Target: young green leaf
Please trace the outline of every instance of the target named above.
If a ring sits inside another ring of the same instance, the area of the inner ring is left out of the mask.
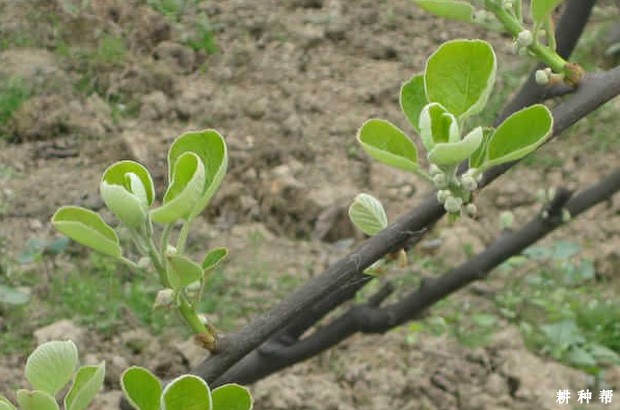
[[[449,166],[456,165],[469,158],[478,148],[481,145],[483,137],[483,131],[481,127],[478,127],[473,130],[459,142],[443,143],[436,144],[432,151],[428,155],[430,162],[440,166]]]
[[[32,391],[21,389],[17,391],[17,401],[21,410],[59,410],[59,407],[52,395],[47,392],[38,390]]]
[[[373,158],[378,161],[396,168],[412,172],[416,172],[420,166],[417,163],[417,149],[411,140],[399,129],[388,121],[377,119],[372,119],[365,122],[358,132],[357,138],[363,149]]]
[[[540,103],[523,109],[513,114],[509,117],[498,127],[490,138],[487,149],[487,157],[483,165],[484,169],[500,164],[517,160],[522,158],[537,149],[551,133],[553,125],[553,118],[548,108]]]
[[[403,112],[406,117],[418,134],[420,133],[419,124],[419,120],[420,114],[424,106],[428,104],[424,88],[424,79],[423,74],[416,74],[408,81],[402,85],[400,93],[400,105]]]
[[[426,149],[430,152],[436,144],[452,142],[456,142],[460,140],[460,132],[458,122],[454,116],[448,112],[444,107],[437,103],[429,103],[422,110],[419,123],[420,125],[421,138]]]
[[[72,378],[78,363],[78,353],[77,348],[73,342],[69,340],[67,341],[52,341],[44,343],[35,349],[30,355],[27,360],[25,368],[25,373],[26,377],[34,389],[43,391],[53,396],[55,396]]]
[[[1,395],[0,396],[0,410],[16,410],[15,406],[5,397]]]
[[[165,387],[163,394],[163,410],[212,410],[212,400],[210,390],[204,380],[196,376],[190,375],[184,375],[175,379]]]
[[[483,139],[477,150],[470,156],[469,163],[469,168],[479,168],[485,160],[488,143],[495,129],[488,127],[483,127]]]
[[[202,269],[206,272],[214,268],[220,264],[228,255],[228,248],[218,247],[220,248],[215,248],[209,251],[205,257],[202,263]]]
[[[195,263],[186,257],[176,254],[168,254],[166,257],[169,264],[168,275],[168,279],[172,288],[175,290],[179,290],[203,277],[204,272],[201,266]]]
[[[125,160],[115,163],[106,169],[102,177],[100,185],[100,194],[107,206],[115,215],[119,220],[129,227],[137,227],[142,225],[146,219],[147,215],[147,208],[153,203],[155,195],[152,178],[146,168],[134,161]]]
[[[119,244],[119,240],[115,231],[107,224],[103,220],[96,212],[84,208],[73,206],[64,206],[57,210],[52,219],[52,224],[58,231],[79,243],[89,247],[101,253],[118,258],[122,256],[122,250]]]
[[[187,152],[193,152],[200,158],[205,168],[205,179],[202,188],[200,200],[196,204],[191,214],[191,219],[203,211],[216,191],[219,187],[225,175],[228,163],[227,148],[223,138],[216,130],[210,129],[196,132],[187,132],[178,137],[171,146],[168,154],[169,174],[170,181],[172,179],[173,171],[172,167],[181,156]]]
[[[372,236],[384,229],[388,224],[388,220],[384,209],[380,201],[368,194],[364,193],[359,193],[350,206],[348,211],[349,217],[353,224],[359,229],[366,234]]]
[[[105,361],[97,365],[83,366],[80,368],[75,376],[72,386],[65,398],[64,402],[66,410],[82,410],[86,409],[90,403],[95,397],[101,388],[103,384],[105,373]]]
[[[175,157],[174,171],[172,175],[171,182],[165,195],[162,206],[153,210],[151,213],[153,221],[163,224],[171,223],[181,219],[191,219],[193,211],[203,195],[203,188],[205,183],[206,173],[204,164],[198,155],[192,152],[185,152],[178,157]]]
[[[542,24],[547,20],[551,13],[563,0],[532,0],[530,8],[532,19],[537,23]]]
[[[424,76],[425,92],[429,102],[438,102],[451,113],[460,118],[464,118],[480,112],[484,107],[494,84],[496,72],[496,56],[490,44],[481,40],[454,40],[445,43],[428,59]]]
[[[237,384],[227,384],[214,389],[212,392],[213,410],[251,410],[253,407],[253,403],[252,398],[248,389]]]
[[[419,7],[437,16],[453,20],[472,22],[475,10],[473,6],[466,1],[452,0],[413,0]]]
[[[133,407],[139,410],[159,410],[161,401],[162,389],[160,381],[150,371],[141,367],[133,366],[124,371],[121,378],[121,385],[125,395]]]

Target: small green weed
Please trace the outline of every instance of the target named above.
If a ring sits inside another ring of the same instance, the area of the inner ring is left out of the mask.
[[[15,76],[17,77],[12,77],[0,84],[0,127],[6,123],[17,109],[30,97],[30,89],[21,77]]]

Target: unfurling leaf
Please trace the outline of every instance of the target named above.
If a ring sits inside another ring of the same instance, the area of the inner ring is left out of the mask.
[[[364,193],[358,194],[349,208],[349,217],[353,224],[363,232],[368,235],[372,236],[378,233],[388,225],[388,220],[384,209],[380,201],[368,194]]]
[[[455,20],[469,22],[473,21],[473,18],[475,10],[473,6],[466,1],[452,0],[413,0],[416,5],[425,10],[439,17]]]
[[[146,369],[141,367],[134,366],[126,369],[121,377],[121,385],[125,395],[134,408],[141,410],[159,410],[161,401],[162,387],[160,382],[151,372]]]
[[[404,114],[417,133],[420,134],[419,121],[421,111],[428,103],[425,93],[424,86],[424,79],[423,74],[416,74],[408,81],[402,85],[400,93],[400,102],[401,108]]]
[[[205,257],[202,263],[202,269],[206,272],[213,269],[221,263],[228,255],[228,249],[221,247],[219,248],[215,248],[209,251]]]
[[[227,384],[212,390],[213,410],[251,410],[253,407],[253,403],[252,398],[248,389],[237,384]]]
[[[365,122],[358,132],[357,138],[364,150],[372,157],[378,161],[396,168],[412,172],[416,172],[420,166],[417,163],[417,149],[411,140],[399,129],[388,121],[377,119],[372,119]]]
[[[430,152],[436,144],[452,142],[457,142],[460,138],[460,132],[458,122],[455,117],[444,108],[441,104],[436,103],[432,103],[425,106],[422,110],[419,123],[420,127],[421,137],[426,150]]]
[[[78,355],[77,348],[72,341],[51,341],[41,345],[31,353],[26,362],[25,373],[27,379],[34,388],[55,396],[72,378],[78,363]]]
[[[52,224],[58,231],[79,243],[89,247],[101,253],[118,258],[122,256],[122,252],[116,232],[95,212],[84,208],[72,206],[61,207],[52,217]]]
[[[440,143],[435,146],[428,156],[431,162],[440,166],[449,166],[456,165],[469,158],[478,148],[481,144],[483,139],[483,131],[481,127],[477,127],[460,141],[447,143]]]
[[[101,362],[99,365],[82,366],[75,376],[73,384],[65,398],[65,410],[82,410],[87,409],[92,400],[93,400],[103,385],[105,373],[105,363]]]
[[[429,102],[438,102],[451,113],[460,118],[466,117],[480,112],[484,107],[494,84],[496,71],[496,56],[490,44],[481,40],[455,40],[444,43],[427,61],[424,77],[426,95]]]

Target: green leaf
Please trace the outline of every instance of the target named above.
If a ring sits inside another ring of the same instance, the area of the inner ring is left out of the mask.
[[[72,378],[78,363],[78,353],[77,348],[73,342],[69,340],[67,341],[53,341],[47,342],[39,346],[31,353],[26,362],[25,373],[26,377],[32,386],[37,390],[41,390],[55,396]]]
[[[202,269],[206,272],[213,269],[221,263],[228,255],[228,249],[223,247],[218,247],[220,248],[215,248],[209,251],[205,257],[202,263]]]
[[[388,220],[384,209],[380,201],[368,194],[364,193],[359,193],[350,206],[348,211],[349,217],[353,224],[359,229],[366,234],[372,236],[384,229],[388,224]]]
[[[413,0],[416,5],[425,10],[437,16],[453,20],[472,22],[475,10],[473,6],[465,1],[451,0]]]
[[[163,394],[163,410],[212,410],[212,400],[210,390],[206,383],[199,377],[191,375],[184,375],[175,379],[165,387]]]
[[[64,206],[57,210],[52,219],[52,224],[58,231],[79,243],[89,247],[101,253],[118,258],[122,256],[122,250],[119,244],[119,240],[115,231],[107,224],[103,220],[97,213],[84,208],[73,206]]]
[[[205,179],[202,188],[200,200],[196,204],[191,214],[191,218],[201,213],[205,208],[219,187],[225,175],[228,163],[227,148],[224,139],[216,130],[210,129],[206,130],[193,132],[187,132],[178,137],[171,146],[168,154],[169,174],[170,181],[172,179],[173,171],[172,166],[185,152],[194,152],[201,160],[205,168]]]
[[[481,144],[483,139],[483,131],[481,127],[478,127],[473,130],[459,142],[445,143],[436,144],[432,151],[429,153],[428,157],[431,162],[439,166],[447,166],[456,165],[469,158],[478,148]]]
[[[417,163],[417,149],[411,140],[399,129],[387,121],[378,119],[372,119],[365,122],[358,132],[357,138],[362,147],[371,157],[380,162],[394,167],[400,169],[412,172],[416,172],[420,166]]]
[[[483,165],[486,168],[503,163],[514,161],[522,158],[537,149],[551,133],[553,125],[553,119],[551,113],[547,107],[541,104],[537,104],[521,110],[513,114],[504,121],[495,131],[489,141],[487,151],[487,158]]]
[[[460,140],[460,132],[458,122],[454,116],[448,112],[444,107],[437,103],[430,103],[423,108],[421,113],[419,122],[422,141],[426,149],[430,152],[436,144],[452,142],[456,142]]]
[[[489,140],[494,132],[494,129],[489,127],[483,127],[483,137],[482,142],[479,146],[477,150],[470,156],[469,164],[469,168],[479,168],[483,163],[485,159]]]
[[[536,23],[542,24],[547,20],[551,13],[563,0],[532,0],[530,9],[532,18]]]
[[[66,410],[82,410],[87,408],[90,403],[95,397],[103,385],[105,373],[105,362],[101,362],[100,364],[80,367],[75,377],[71,388],[66,396],[64,401]]]
[[[404,114],[417,133],[420,134],[419,121],[420,114],[424,106],[428,104],[424,88],[424,78],[423,74],[416,74],[407,82],[402,85],[400,93],[400,102],[401,108]]]
[[[8,286],[0,285],[0,304],[22,305],[28,303],[30,300],[30,295],[17,289]]]
[[[102,177],[100,185],[100,194],[106,205],[115,215],[119,220],[129,227],[137,227],[142,225],[146,219],[147,215],[147,208],[153,203],[155,195],[153,181],[147,169],[135,161],[125,160],[113,164],[107,168]]]
[[[59,410],[59,407],[53,396],[46,392],[37,390],[31,391],[21,389],[17,391],[17,401],[21,410]]]
[[[445,43],[428,59],[424,76],[426,96],[429,102],[438,102],[451,113],[460,118],[466,117],[480,112],[484,107],[494,84],[496,71],[496,58],[493,49],[487,42],[480,40],[453,40]]]
[[[1,395],[0,396],[0,410],[16,410],[16,409],[12,403],[5,397]]]
[[[253,403],[252,398],[248,389],[237,384],[227,384],[212,390],[213,410],[251,410],[253,407]]]
[[[153,221],[163,224],[168,224],[180,219],[191,219],[193,211],[203,195],[203,189],[206,177],[204,164],[198,155],[192,152],[185,152],[176,159],[174,170],[170,184],[164,198],[162,206],[153,210],[151,214]]]
[[[176,254],[167,254],[166,257],[169,263],[168,276],[171,287],[175,290],[179,290],[203,277],[204,272],[202,267],[189,259],[183,256]]]
[[[121,378],[121,384],[124,394],[132,405],[139,410],[159,410],[160,406],[162,391],[162,387],[160,381],[151,372],[146,369],[141,367],[134,366],[126,369]]]

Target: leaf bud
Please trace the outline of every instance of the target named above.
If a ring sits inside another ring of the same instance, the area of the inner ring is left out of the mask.
[[[449,196],[450,198],[450,194],[451,194],[449,190],[439,190],[437,193],[437,199],[440,203],[444,203]]]
[[[447,179],[445,174],[437,174],[433,177],[433,181],[436,187],[441,189],[447,187],[448,183]]]
[[[163,307],[167,307],[173,304],[174,297],[174,293],[173,289],[167,288],[159,291],[156,296],[153,308]]]
[[[463,200],[459,197],[449,196],[446,200],[444,204],[444,207],[447,212],[452,213],[458,213],[460,210],[463,203]]]
[[[518,34],[517,39],[517,43],[519,47],[526,47],[530,46],[533,42],[534,39],[532,34],[531,31],[527,30],[523,30]]]

